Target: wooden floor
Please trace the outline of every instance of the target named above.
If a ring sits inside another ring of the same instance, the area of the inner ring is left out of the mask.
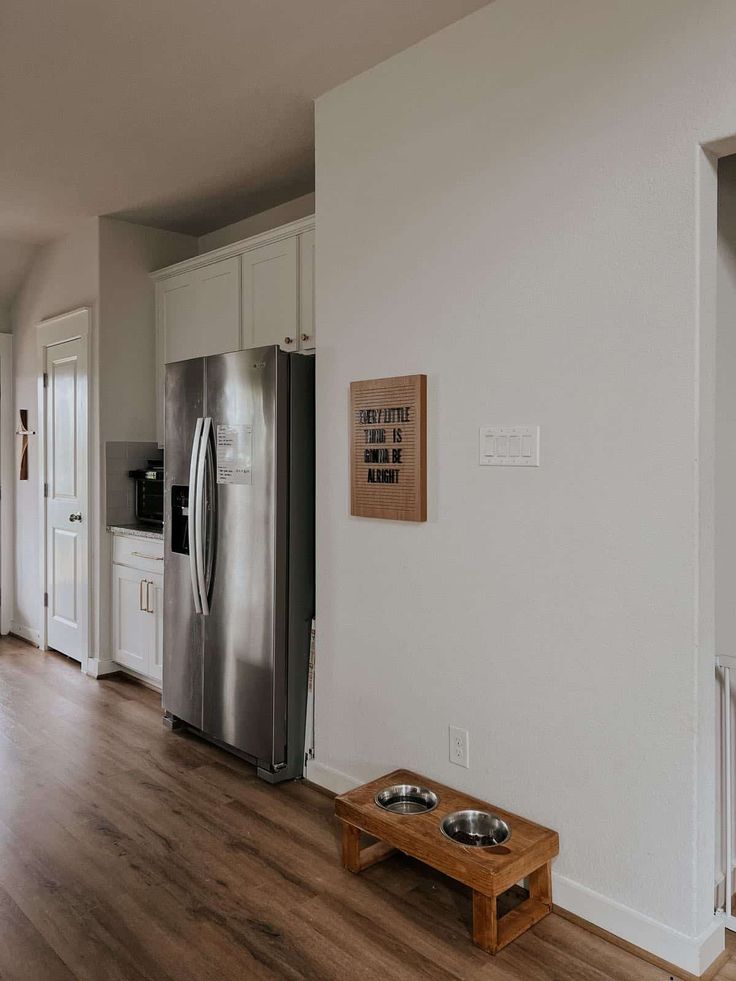
[[[553,914],[493,959],[471,945],[468,934],[471,910],[469,891],[405,858],[395,857],[357,877],[341,869],[331,800],[301,782],[272,787],[257,779],[251,767],[193,737],[164,731],[157,695],[122,678],[94,681],[60,655],[40,653],[23,642],[0,641],[0,978],[4,981],[108,981],[220,981],[269,978],[351,979],[487,979],[491,981],[666,981],[671,976]],[[728,963],[718,978],[736,981],[736,962]]]

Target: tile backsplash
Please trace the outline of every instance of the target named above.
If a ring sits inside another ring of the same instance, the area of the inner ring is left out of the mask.
[[[155,442],[130,442],[117,441],[106,443],[105,453],[106,467],[106,525],[123,525],[135,522],[135,510],[134,481],[128,476],[129,470],[144,469],[149,460],[162,459],[164,454]]]

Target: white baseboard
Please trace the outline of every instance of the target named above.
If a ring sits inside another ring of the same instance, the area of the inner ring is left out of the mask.
[[[316,758],[306,762],[305,778],[317,785],[335,794],[342,794],[360,785],[363,781],[354,778],[342,772],[322,764]]]
[[[10,627],[10,632],[33,644],[38,647],[40,642],[40,632],[37,630],[24,624],[11,620]]]
[[[722,952],[725,944],[724,926],[723,919],[714,915],[712,924],[699,936],[695,937],[681,933],[637,911],[623,905],[559,874],[553,872],[553,892],[555,905],[560,907],[622,939],[696,976],[703,974]]]
[[[724,950],[725,940],[723,918],[714,915],[713,922],[700,936],[694,937],[679,932],[665,925],[563,876],[553,872],[553,885],[555,905],[697,977],[704,973]],[[336,794],[347,792],[364,782],[315,760],[309,760],[305,775],[311,782]]]
[[[162,691],[162,684],[158,681],[125,666],[118,664],[117,669],[119,672],[133,678],[145,686],[156,692],[161,693]]]
[[[85,673],[90,677],[97,678],[116,673],[125,674],[135,679],[144,685],[159,693],[161,692],[161,683],[126,667],[111,659],[89,658],[87,662]]]
[[[725,896],[726,878],[725,872],[718,875],[715,880],[714,891],[714,905],[717,910],[725,909]],[[736,869],[735,867],[732,878],[732,882],[736,883]]]
[[[86,665],[86,674],[91,677],[96,678],[119,671],[120,667],[114,660],[94,658],[88,658]]]

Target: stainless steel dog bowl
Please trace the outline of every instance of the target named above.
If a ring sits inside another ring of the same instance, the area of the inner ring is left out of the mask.
[[[379,792],[374,799],[377,806],[394,813],[408,815],[423,813],[433,810],[437,806],[438,798],[434,792],[425,787],[404,784],[390,786]]]
[[[461,810],[447,815],[441,822],[440,829],[445,836],[456,843],[477,847],[489,847],[501,845],[507,842],[511,835],[511,831],[507,823],[497,816],[487,812],[478,810]]]

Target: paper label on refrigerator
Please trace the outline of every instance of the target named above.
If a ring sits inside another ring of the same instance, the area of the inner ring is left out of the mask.
[[[217,464],[217,484],[252,484],[252,425],[218,425],[216,440]]]

